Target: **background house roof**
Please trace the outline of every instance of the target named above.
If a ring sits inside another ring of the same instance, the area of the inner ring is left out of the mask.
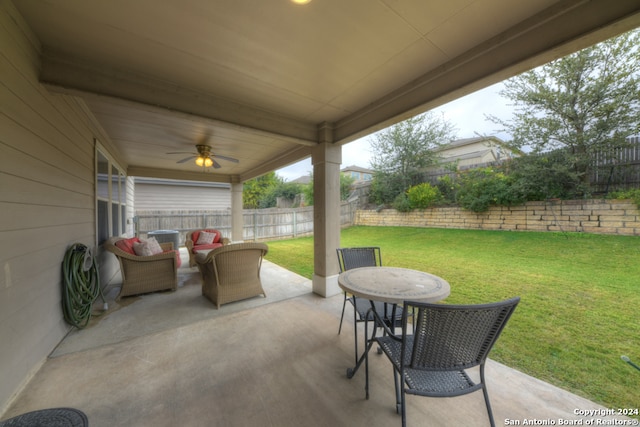
[[[541,64],[639,26],[640,16],[638,0],[557,1],[467,0],[443,2],[439,0],[322,0],[299,6],[285,0],[262,2],[251,0],[147,0],[128,1],[22,0],[13,3],[34,33],[28,42],[40,49],[40,80],[49,90],[79,96],[109,137],[106,143],[129,175],[238,183],[309,157],[320,142],[343,144]],[[209,142],[217,154],[240,159],[237,164],[220,160],[222,168],[203,173],[191,162],[175,163],[185,155],[166,154],[170,152],[195,152],[195,144]]]
[[[441,151],[453,148],[476,144],[480,142],[487,141],[493,143],[493,144],[504,145],[504,141],[497,137],[493,136],[483,136],[479,137],[465,138],[462,139],[454,140],[444,145],[437,151]]]
[[[341,169],[341,172],[350,172],[369,173],[373,173],[374,171],[370,169],[354,165],[350,165],[352,166],[348,166]]]
[[[494,136],[482,136],[480,137],[466,138],[453,141],[440,147],[436,151],[440,158],[440,164],[459,162],[459,166],[480,165],[520,155],[520,152],[515,152],[503,141],[499,138]]]

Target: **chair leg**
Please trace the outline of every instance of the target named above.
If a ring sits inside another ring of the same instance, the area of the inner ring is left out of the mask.
[[[359,358],[358,353],[358,331],[357,312],[355,302],[355,296],[354,299],[354,308],[353,312],[354,312],[353,316],[354,332],[354,345],[355,363],[357,364]],[[365,341],[366,339],[367,334],[366,331],[366,327],[365,329]]]
[[[368,343],[365,343],[365,393],[365,397],[368,401],[369,397],[369,361],[367,347]],[[368,335],[368,321],[365,320],[365,340]]]
[[[398,377],[398,373],[394,366],[393,370],[394,382],[396,398],[396,411],[399,415],[402,411],[402,400],[400,387],[404,386],[402,385],[404,384],[399,384]]]
[[[342,312],[340,321],[338,334],[342,333],[341,332],[342,325],[344,316],[345,308],[347,300],[347,296],[346,292],[344,292],[344,296],[343,303]]]
[[[406,395],[404,386],[403,379],[401,381],[401,409],[402,423],[402,427],[406,427]]]
[[[487,411],[491,427],[495,427],[495,424],[491,406],[486,385],[484,371],[484,365],[483,363],[480,367],[480,378],[482,385],[482,389],[487,409]]]

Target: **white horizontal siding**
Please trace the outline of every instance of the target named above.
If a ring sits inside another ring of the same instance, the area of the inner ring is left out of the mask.
[[[144,183],[136,183],[135,188],[135,211],[179,210],[201,210],[205,211],[216,210],[223,210],[231,208],[231,193],[230,188],[221,188],[213,186],[209,187],[203,186],[193,186],[188,184],[182,185],[171,185]]]
[[[0,242],[0,260],[3,270],[0,280],[0,347],[0,413],[32,373],[62,339],[69,329],[63,318],[61,306],[61,264],[66,250],[74,243],[82,243],[90,247],[95,246],[94,151],[94,138],[105,139],[82,102],[73,97],[50,94],[38,81],[40,46],[11,2],[2,1],[0,5]]]

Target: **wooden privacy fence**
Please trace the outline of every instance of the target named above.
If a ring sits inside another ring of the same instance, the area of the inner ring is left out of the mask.
[[[243,235],[243,240],[254,241],[287,238],[313,234],[313,206],[300,208],[279,208],[252,210],[243,210],[243,218],[244,222]],[[193,211],[178,210],[174,211],[137,211],[134,218],[136,235],[143,236],[152,231],[161,230],[178,230],[180,246],[184,245],[186,232],[191,230],[205,228],[214,228],[220,230],[225,237],[231,237],[231,210],[213,211]],[[353,223],[356,207],[353,203],[342,202],[340,208],[340,226],[344,227]]]
[[[627,139],[629,146],[615,149],[610,153],[596,153],[594,161],[593,172],[591,178],[591,182],[594,192],[601,193],[605,193],[614,190],[623,190],[639,188],[640,182],[640,137],[632,137]]]

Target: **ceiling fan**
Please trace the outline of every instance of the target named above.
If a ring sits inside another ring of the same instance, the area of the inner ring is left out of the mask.
[[[177,163],[184,163],[195,158],[195,163],[200,167],[207,168],[212,166],[217,169],[222,167],[215,159],[219,159],[224,160],[238,164],[239,160],[231,157],[213,154],[211,145],[204,144],[197,144],[196,146],[197,153],[185,152],[170,152],[166,154],[189,154],[191,155],[176,162]]]

